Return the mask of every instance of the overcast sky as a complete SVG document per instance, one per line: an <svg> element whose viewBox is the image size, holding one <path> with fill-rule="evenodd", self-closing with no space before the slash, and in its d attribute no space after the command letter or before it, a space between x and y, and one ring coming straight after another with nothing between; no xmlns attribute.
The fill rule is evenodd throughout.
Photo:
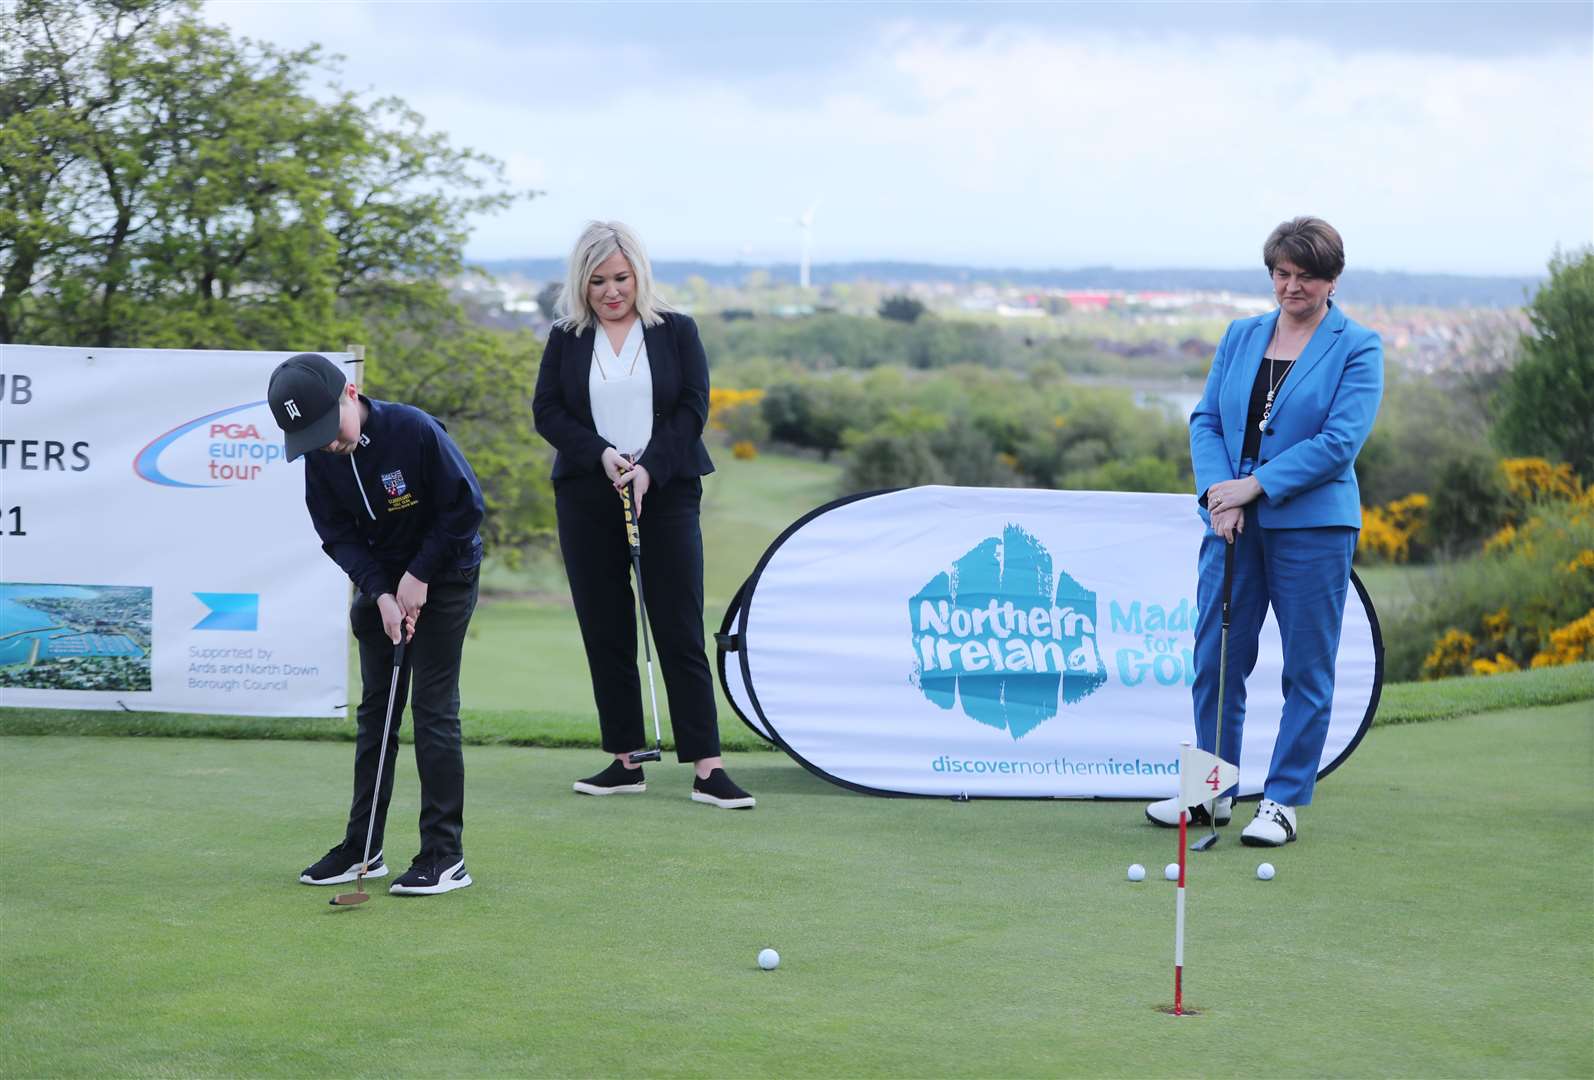
<svg viewBox="0 0 1594 1080"><path fill-rule="evenodd" d="M339 78L347 87L400 96L456 142L500 157L514 183L547 194L479 224L467 248L473 258L564 255L586 219L619 218L638 228L656 259L795 261L800 243L793 220L815 201L814 260L900 259L1010 267L1241 267L1256 264L1264 235L1282 218L1314 212L1341 228L1352 268L1470 273L1539 273L1553 250L1594 242L1594 3L1144 4L647 4L389 3L210 0L205 16L248 36L294 47L314 41L346 56Z"/></svg>

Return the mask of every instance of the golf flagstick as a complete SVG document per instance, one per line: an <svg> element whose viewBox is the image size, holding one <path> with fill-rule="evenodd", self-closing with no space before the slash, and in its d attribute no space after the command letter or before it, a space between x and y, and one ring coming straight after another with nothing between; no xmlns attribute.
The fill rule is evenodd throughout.
<svg viewBox="0 0 1594 1080"><path fill-rule="evenodd" d="M1178 846L1178 873L1176 893L1176 920L1174 970L1174 1016L1182 1015L1182 976L1186 891L1186 837L1188 809L1182 797L1180 803ZM1184 742L1182 746L1186 751L1191 744Z"/></svg>
<svg viewBox="0 0 1594 1080"><path fill-rule="evenodd" d="M640 537L632 484L620 488L628 543L636 584L639 622L645 656L655 740L653 748L629 753L628 758L632 764L662 760L662 741L659 723L655 681L649 637L642 579Z"/></svg>
<svg viewBox="0 0 1594 1080"><path fill-rule="evenodd" d="M363 888L363 879L369 868L370 850L386 754L386 747L391 727L400 676L407 642L402 641L394 646L394 661L383 733L379 747L378 768L371 798L371 805L363 856L354 892L337 895L328 902L334 906L352 906L366 902L370 898Z"/></svg>
<svg viewBox="0 0 1594 1080"><path fill-rule="evenodd" d="M1227 663L1227 640L1230 624L1230 612L1235 548L1239 540L1238 532L1233 540L1225 544L1221 597L1220 657L1218 683L1216 730L1213 754L1221 760L1223 721ZM1210 832L1192 845L1193 850L1204 851L1216 844L1219 838L1216 823L1216 804L1224 789L1212 788L1210 801L1206 803L1208 811Z"/></svg>

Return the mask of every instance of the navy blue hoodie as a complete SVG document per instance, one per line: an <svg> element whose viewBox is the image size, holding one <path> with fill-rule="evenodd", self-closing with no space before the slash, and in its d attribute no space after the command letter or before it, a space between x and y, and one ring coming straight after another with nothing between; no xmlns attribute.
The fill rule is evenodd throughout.
<svg viewBox="0 0 1594 1080"><path fill-rule="evenodd" d="M440 571L471 568L481 563L483 547L478 531L485 512L480 486L469 464L441 423L417 407L360 397L370 410L356 452L347 456L315 450L305 455L306 504L324 550L347 574L361 592L372 597L394 592L406 570L421 582L430 583Z"/></svg>

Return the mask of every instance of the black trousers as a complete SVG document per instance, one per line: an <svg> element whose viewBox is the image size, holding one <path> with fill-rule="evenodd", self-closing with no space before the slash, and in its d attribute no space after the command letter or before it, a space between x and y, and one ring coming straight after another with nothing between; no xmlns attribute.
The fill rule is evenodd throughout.
<svg viewBox="0 0 1594 1080"><path fill-rule="evenodd" d="M589 665L604 750L619 754L651 744L651 726L645 726L637 635L637 614L621 500L602 472L566 477L556 483L556 506L560 544ZM644 600L653 640L656 669L662 669L678 759L686 763L721 753L712 678L705 651L703 620L703 550L700 526L701 479L683 476L645 494L639 526Z"/></svg>
<svg viewBox="0 0 1594 1080"><path fill-rule="evenodd" d="M464 773L461 743L459 683L463 643L478 598L479 568L445 571L428 585L428 596L408 647L399 680L376 806L372 851L383 850L386 815L392 792L399 730L406 699L410 698L414 732L414 750L421 787L420 834L422 854L440 858L462 855ZM358 708L353 797L345 841L363 850L393 669L394 646L385 633L376 600L359 593L350 609L351 626L358 642L363 690Z"/></svg>

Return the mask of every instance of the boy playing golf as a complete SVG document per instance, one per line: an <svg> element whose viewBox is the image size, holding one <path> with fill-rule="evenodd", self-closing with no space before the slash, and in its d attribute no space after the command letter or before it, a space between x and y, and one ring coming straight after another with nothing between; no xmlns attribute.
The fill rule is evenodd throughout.
<svg viewBox="0 0 1594 1080"><path fill-rule="evenodd" d="M445 893L472 884L462 854L463 767L459 713L459 680L463 641L477 599L484 503L477 479L461 451L436 419L412 406L369 399L326 357L306 352L282 362L269 378L268 403L285 436L287 460L305 456L306 505L325 552L347 573L357 590L349 617L359 648L363 689L358 709L353 798L344 839L299 876L304 884L327 885L356 880L364 855L368 825L372 830L367 878L387 875L382 856L384 824L393 784L391 767L378 770L378 761L392 761L398 746L397 725L381 747L396 644L408 640L393 703L393 716L402 716L407 684L412 683L415 756L421 783L420 852L389 890L396 895Z"/></svg>

